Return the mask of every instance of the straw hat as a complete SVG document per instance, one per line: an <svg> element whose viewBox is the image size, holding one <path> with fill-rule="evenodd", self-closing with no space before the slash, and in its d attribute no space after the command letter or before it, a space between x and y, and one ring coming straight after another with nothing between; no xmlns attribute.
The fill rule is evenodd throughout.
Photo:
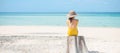
<svg viewBox="0 0 120 53"><path fill-rule="evenodd" d="M68 18L75 17L77 15L75 11L71 10L67 15Z"/></svg>

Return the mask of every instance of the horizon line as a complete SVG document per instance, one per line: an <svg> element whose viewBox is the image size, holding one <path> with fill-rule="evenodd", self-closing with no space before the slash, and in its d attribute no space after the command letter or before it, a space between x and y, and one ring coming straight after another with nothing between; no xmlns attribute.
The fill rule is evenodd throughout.
<svg viewBox="0 0 120 53"><path fill-rule="evenodd" d="M0 12L1 13L69 13L67 12ZM75 12L78 13L84 13L82 14L87 13L120 13L120 12Z"/></svg>

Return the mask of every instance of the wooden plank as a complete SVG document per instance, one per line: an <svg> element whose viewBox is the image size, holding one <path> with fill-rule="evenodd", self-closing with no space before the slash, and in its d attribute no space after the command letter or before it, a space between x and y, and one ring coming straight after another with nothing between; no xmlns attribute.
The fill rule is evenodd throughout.
<svg viewBox="0 0 120 53"><path fill-rule="evenodd" d="M67 53L88 53L88 51L85 41L84 36L68 36L67 41Z"/></svg>
<svg viewBox="0 0 120 53"><path fill-rule="evenodd" d="M77 47L76 49L77 45L76 38L78 37L72 36L68 36L67 41L67 53L77 53Z"/></svg>
<svg viewBox="0 0 120 53"><path fill-rule="evenodd" d="M88 53L88 49L85 42L84 36L78 36L79 42L79 49L80 53Z"/></svg>

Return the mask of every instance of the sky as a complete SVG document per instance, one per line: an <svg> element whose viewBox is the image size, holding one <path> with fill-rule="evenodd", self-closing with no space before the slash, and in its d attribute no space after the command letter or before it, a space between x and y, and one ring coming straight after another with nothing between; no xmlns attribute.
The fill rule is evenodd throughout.
<svg viewBox="0 0 120 53"><path fill-rule="evenodd" d="M78 12L120 12L120 5L119 7L120 3L120 0L0 0L0 12L67 12L71 10L74 10Z"/></svg>

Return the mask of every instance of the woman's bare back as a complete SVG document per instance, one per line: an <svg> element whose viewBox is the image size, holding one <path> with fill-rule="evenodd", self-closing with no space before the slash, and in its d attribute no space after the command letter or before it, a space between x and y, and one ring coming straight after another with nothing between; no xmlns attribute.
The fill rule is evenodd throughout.
<svg viewBox="0 0 120 53"><path fill-rule="evenodd" d="M71 23L70 20L67 20L67 24L69 28L76 28L78 23L78 20L77 19L73 19Z"/></svg>

